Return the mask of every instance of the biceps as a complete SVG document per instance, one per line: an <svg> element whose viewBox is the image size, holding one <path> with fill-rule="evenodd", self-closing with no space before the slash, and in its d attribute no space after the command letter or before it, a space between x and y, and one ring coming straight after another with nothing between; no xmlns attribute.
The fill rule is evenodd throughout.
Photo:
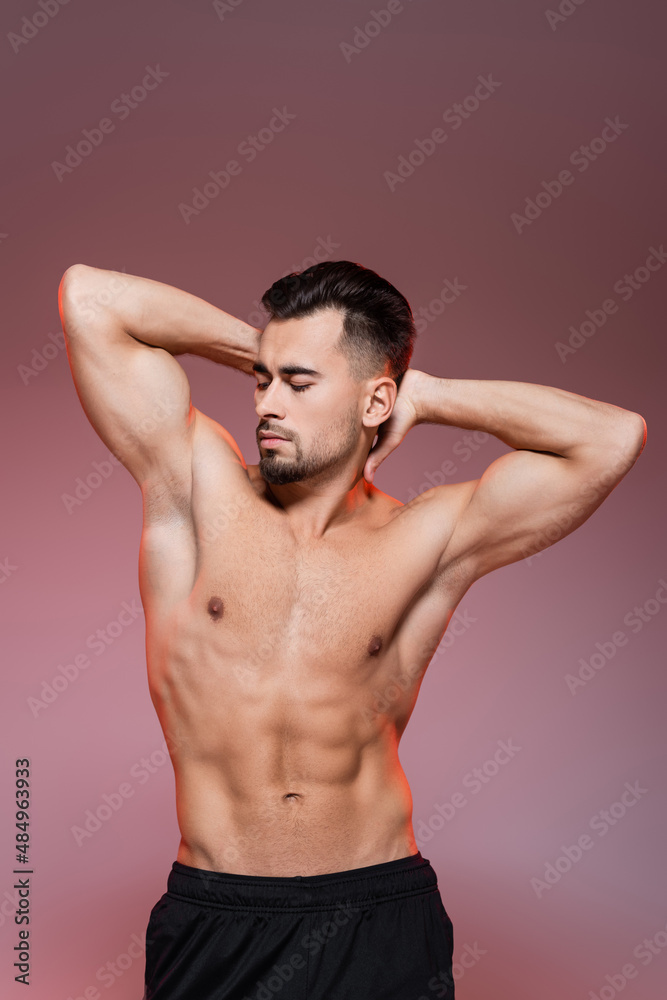
<svg viewBox="0 0 667 1000"><path fill-rule="evenodd" d="M189 442L190 391L187 376L178 362L165 350L139 343L123 331L112 332L93 330L67 339L68 356L77 393L86 415L101 439L140 484L158 466L168 475L185 475Z"/></svg>
<svg viewBox="0 0 667 1000"><path fill-rule="evenodd" d="M448 547L450 556L467 565L472 576L478 578L494 569L533 555L571 533L590 516L612 490L627 469L627 462L606 458L602 453L587 459L566 457L537 452L517 450L494 461L479 480L467 506L458 521Z"/></svg>

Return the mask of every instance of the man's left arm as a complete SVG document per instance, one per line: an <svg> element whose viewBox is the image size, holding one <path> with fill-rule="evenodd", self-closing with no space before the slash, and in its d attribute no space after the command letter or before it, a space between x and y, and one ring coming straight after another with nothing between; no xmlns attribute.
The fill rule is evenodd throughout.
<svg viewBox="0 0 667 1000"><path fill-rule="evenodd" d="M472 580L541 550L578 528L600 505L631 468L646 444L646 423L638 413L557 388L520 382L439 378L410 368L404 377L393 410L369 456L368 469L373 471L415 423L440 423L493 434L515 450L493 461L478 480L456 486L465 490L457 520L441 558L441 568L455 560ZM437 506L441 498L444 516L452 487L440 486L426 492Z"/></svg>

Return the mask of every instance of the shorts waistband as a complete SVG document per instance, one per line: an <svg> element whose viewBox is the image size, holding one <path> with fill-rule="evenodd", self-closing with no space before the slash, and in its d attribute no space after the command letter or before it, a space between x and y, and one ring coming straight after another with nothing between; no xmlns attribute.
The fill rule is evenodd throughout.
<svg viewBox="0 0 667 1000"><path fill-rule="evenodd" d="M193 867L174 861L166 883L168 896L228 909L260 911L264 910L293 912L333 909L349 903L352 908L375 905L381 901L438 891L437 876L429 861L418 852L413 855L387 862L344 871L305 876L258 876L211 871Z"/></svg>

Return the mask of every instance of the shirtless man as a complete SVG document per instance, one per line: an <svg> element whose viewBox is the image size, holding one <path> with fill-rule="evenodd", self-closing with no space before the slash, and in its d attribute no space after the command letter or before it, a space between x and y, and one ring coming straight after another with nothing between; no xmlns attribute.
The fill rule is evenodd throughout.
<svg viewBox="0 0 667 1000"><path fill-rule="evenodd" d="M145 613L149 691L174 763L180 844L164 894L152 909L147 932L145 1000L417 1000L421 997L452 997L452 923L442 903L434 870L417 849L411 822L412 799L397 751L428 664L463 594L482 575L539 551L583 524L629 470L645 445L645 420L634 412L551 387L527 383L440 378L409 367L415 330L408 302L393 286L369 269L342 261L327 262L275 282L262 299L271 316L263 332L184 291L158 282L78 264L64 272L59 299L68 355L79 400L97 433L138 482L144 501L138 580ZM428 422L486 431L515 449L492 462L479 480L433 487L404 505L372 485L374 470L416 424ZM254 376L259 465L248 466L229 431L191 405L188 378L174 356L191 352Z"/></svg>

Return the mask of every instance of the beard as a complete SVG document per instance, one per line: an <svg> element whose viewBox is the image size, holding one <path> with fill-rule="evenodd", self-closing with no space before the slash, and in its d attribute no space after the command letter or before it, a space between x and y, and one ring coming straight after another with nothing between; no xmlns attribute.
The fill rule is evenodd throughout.
<svg viewBox="0 0 667 1000"><path fill-rule="evenodd" d="M306 481L316 481L319 485L336 477L338 467L353 454L359 443L359 421L357 404L354 404L349 410L315 439L308 454L304 454L299 440L289 439L295 452L294 456L283 456L275 449L265 449L259 460L259 472L267 483L278 485Z"/></svg>

